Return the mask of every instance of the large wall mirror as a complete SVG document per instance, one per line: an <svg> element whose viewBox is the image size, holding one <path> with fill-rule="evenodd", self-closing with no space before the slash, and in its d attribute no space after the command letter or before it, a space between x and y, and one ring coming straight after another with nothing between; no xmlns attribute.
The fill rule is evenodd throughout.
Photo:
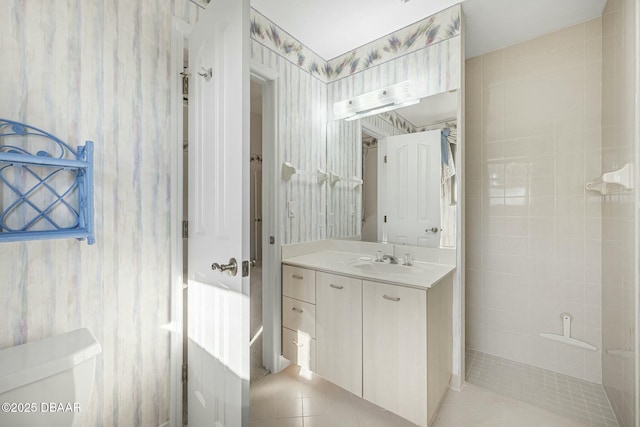
<svg viewBox="0 0 640 427"><path fill-rule="evenodd" d="M456 207L458 190L456 178L458 97L457 90L423 98L417 104L351 121L335 120L327 123L327 167L333 178L329 183L327 198L327 234L329 238L341 238L429 247L455 247L456 235Z"/></svg>

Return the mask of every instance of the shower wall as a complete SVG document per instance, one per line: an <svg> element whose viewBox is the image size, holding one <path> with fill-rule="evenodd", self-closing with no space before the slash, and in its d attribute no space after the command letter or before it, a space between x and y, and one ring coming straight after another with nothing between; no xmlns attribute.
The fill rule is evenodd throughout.
<svg viewBox="0 0 640 427"><path fill-rule="evenodd" d="M599 18L522 43L466 60L466 343L468 348L595 382L601 382L601 354L538 337L539 333L562 334L561 312L572 314L572 336L601 348L601 196L585 189L585 182L600 175L601 139L602 22Z"/></svg>
<svg viewBox="0 0 640 427"><path fill-rule="evenodd" d="M603 197L602 249L603 275L603 356L602 360L603 384L622 427L638 426L635 360L638 356L635 352L637 315L635 303L637 282L636 272L638 257L635 251L635 242L637 231L635 227L635 216L636 190ZM634 163L638 169L635 151L637 147L636 123L638 112L635 105L636 87L636 32L637 28L636 13L637 2L633 0L608 0L603 17L603 92L602 115L602 172L618 169L626 163Z"/></svg>

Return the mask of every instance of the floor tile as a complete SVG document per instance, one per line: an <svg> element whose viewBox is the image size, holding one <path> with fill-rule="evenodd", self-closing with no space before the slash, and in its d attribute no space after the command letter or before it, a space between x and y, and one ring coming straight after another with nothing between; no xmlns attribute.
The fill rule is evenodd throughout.
<svg viewBox="0 0 640 427"><path fill-rule="evenodd" d="M468 349L466 353L466 364L467 368L466 381L494 392L508 396L590 426L607 426L615 417L601 385L555 372Z"/></svg>
<svg viewBox="0 0 640 427"><path fill-rule="evenodd" d="M276 411L275 418L279 418L302 417L302 398L297 397L295 398L282 398L276 400Z"/></svg>
<svg viewBox="0 0 640 427"><path fill-rule="evenodd" d="M274 427L304 427L303 418L301 417L297 417L293 418L288 418L276 419L275 422Z"/></svg>
<svg viewBox="0 0 640 427"><path fill-rule="evenodd" d="M268 399L266 400L255 400L250 403L250 416L251 420L276 419L276 400L272 399Z"/></svg>
<svg viewBox="0 0 640 427"><path fill-rule="evenodd" d="M349 402L342 402L342 404L334 404L330 406L330 416L334 426L337 427L357 427L360 425L355 411Z"/></svg>
<svg viewBox="0 0 640 427"><path fill-rule="evenodd" d="M329 415L329 411L327 402L325 397L321 396L322 397L302 398L303 406L303 416L307 417L310 416L314 416Z"/></svg>
<svg viewBox="0 0 640 427"><path fill-rule="evenodd" d="M252 384L251 395L251 427L416 427L412 423L390 412L376 406L316 376L310 379L300 375L296 368L291 367L280 373L270 375ZM461 392L448 391L434 420L432 427L587 427L595 424L580 422L535 406L526 402L467 383ZM549 383L565 381L553 375L542 373ZM271 415L274 419L256 419ZM495 357L489 360L493 363L498 363ZM312 397L301 397L306 394Z"/></svg>
<svg viewBox="0 0 640 427"><path fill-rule="evenodd" d="M338 427L338 425L333 425L330 417L325 415L326 416L320 416L304 417L304 427Z"/></svg>

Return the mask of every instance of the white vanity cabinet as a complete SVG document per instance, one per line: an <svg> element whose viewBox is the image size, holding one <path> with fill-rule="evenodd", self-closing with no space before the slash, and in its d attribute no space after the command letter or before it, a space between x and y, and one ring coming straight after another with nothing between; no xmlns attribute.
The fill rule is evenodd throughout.
<svg viewBox="0 0 640 427"><path fill-rule="evenodd" d="M316 334L315 307L315 271L302 268L283 265L282 274L282 355L293 363L315 372Z"/></svg>
<svg viewBox="0 0 640 427"><path fill-rule="evenodd" d="M369 280L362 278L291 266L283 264L283 355L293 363L308 368L328 380L353 393L422 427L427 427L433 420L440 402L448 387L452 369L452 274L447 274L429 287L423 287Z"/></svg>
<svg viewBox="0 0 640 427"><path fill-rule="evenodd" d="M316 272L316 372L326 379L358 396L362 396L362 280L321 272Z"/></svg>

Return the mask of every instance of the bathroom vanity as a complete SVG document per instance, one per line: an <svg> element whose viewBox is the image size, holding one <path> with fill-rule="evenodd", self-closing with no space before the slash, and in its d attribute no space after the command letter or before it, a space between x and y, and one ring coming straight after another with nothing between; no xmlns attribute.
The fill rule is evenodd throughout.
<svg viewBox="0 0 640 427"><path fill-rule="evenodd" d="M293 363L308 369L354 394L403 417L420 426L428 426L432 421L442 398L448 387L452 369L452 287L454 266L414 261L412 266L375 262L371 256L354 253L328 250L282 259L282 355Z"/></svg>

